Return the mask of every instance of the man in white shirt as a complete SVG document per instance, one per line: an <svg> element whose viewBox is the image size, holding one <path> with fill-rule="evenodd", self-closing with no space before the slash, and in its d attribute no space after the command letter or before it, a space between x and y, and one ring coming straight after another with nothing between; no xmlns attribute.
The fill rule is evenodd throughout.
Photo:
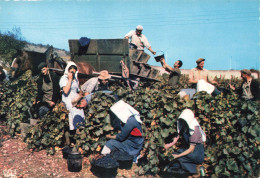
<svg viewBox="0 0 260 178"><path fill-rule="evenodd" d="M144 34L142 34L143 28L141 25L138 25L136 28L136 30L132 30L128 33L125 35L125 39L130 39L130 46L132 46L132 48L142 51L144 50L144 47L146 47L151 53L155 55L156 53L156 52L152 50L151 46L148 41Z"/></svg>

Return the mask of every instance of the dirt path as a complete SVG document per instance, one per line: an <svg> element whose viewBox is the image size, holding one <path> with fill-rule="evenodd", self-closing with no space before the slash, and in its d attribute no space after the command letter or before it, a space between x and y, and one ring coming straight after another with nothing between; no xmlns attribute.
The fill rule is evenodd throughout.
<svg viewBox="0 0 260 178"><path fill-rule="evenodd" d="M27 149L26 144L23 142L21 137L11 138L10 136L4 135L2 139L0 150L0 177L22 177L26 178L43 177L81 177L90 178L95 177L90 170L91 167L89 159L85 157L83 159L83 166L81 171L77 173L73 172L69 172L67 166L67 160L63 158L62 151L59 149L55 155L47 155L45 150L38 152L32 152L32 150ZM118 169L117 177L135 177L134 170L138 167L134 164L131 170L122 170Z"/></svg>

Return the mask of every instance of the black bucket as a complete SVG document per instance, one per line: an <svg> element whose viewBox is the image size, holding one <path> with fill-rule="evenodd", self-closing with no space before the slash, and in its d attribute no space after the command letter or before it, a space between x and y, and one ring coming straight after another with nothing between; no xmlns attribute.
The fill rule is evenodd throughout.
<svg viewBox="0 0 260 178"><path fill-rule="evenodd" d="M154 57L156 61L156 62L160 62L163 57L164 59L164 53L161 51L157 52L155 52L159 55L154 56ZM158 54L158 53L159 53L160 54Z"/></svg>
<svg viewBox="0 0 260 178"><path fill-rule="evenodd" d="M62 150L64 160L65 159L67 159L70 152L71 153L72 152L72 148L68 146L64 147Z"/></svg>
<svg viewBox="0 0 260 178"><path fill-rule="evenodd" d="M133 160L134 159L129 159L131 160L117 160L119 164L119 169L123 169L130 170L132 168Z"/></svg>
<svg viewBox="0 0 260 178"><path fill-rule="evenodd" d="M117 174L118 167L110 168L106 168L98 166L91 166L91 170L94 175L100 178L116 178Z"/></svg>
<svg viewBox="0 0 260 178"><path fill-rule="evenodd" d="M125 152L117 151L115 151L111 153L112 157L119 163L119 169L123 169L130 170L132 167L133 159L134 157Z"/></svg>
<svg viewBox="0 0 260 178"><path fill-rule="evenodd" d="M68 165L68 170L71 172L80 172L82 168L82 156L80 152L70 152L68 155L67 161Z"/></svg>

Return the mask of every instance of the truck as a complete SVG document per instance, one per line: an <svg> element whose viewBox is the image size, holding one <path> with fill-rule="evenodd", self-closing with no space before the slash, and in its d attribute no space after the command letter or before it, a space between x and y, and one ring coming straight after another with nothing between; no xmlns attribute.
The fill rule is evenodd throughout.
<svg viewBox="0 0 260 178"><path fill-rule="evenodd" d="M139 51L134 49L129 48L128 39L91 39L88 45L82 46L79 41L79 39L68 39L69 44L71 59L73 61L77 64L80 63L86 63L93 67L94 72L98 72L103 70L107 70L110 74L119 76L123 76L125 78L129 78L134 80L138 78L138 79L148 81L158 81L157 77L159 76L159 71L148 64L147 63L150 58L148 54L143 51Z"/></svg>

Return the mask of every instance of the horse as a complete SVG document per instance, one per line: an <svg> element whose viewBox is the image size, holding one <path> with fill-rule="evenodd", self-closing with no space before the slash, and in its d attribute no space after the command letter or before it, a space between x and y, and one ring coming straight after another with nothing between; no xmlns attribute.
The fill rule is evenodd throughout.
<svg viewBox="0 0 260 178"><path fill-rule="evenodd" d="M93 77L92 75L94 71L94 68L89 64L85 62L75 62L77 66L78 70L78 77L80 85L84 84L84 82L85 82L92 77Z"/></svg>
<svg viewBox="0 0 260 178"><path fill-rule="evenodd" d="M32 70L33 75L37 74L37 67L40 63L45 61L45 54L41 53L33 52L32 51L18 50L17 55L13 61L11 65L11 78L15 78L19 76L26 71L30 69L31 70ZM37 59L38 60L33 60L33 59Z"/></svg>
<svg viewBox="0 0 260 178"><path fill-rule="evenodd" d="M16 78L28 70L32 70L32 74L35 75L36 75L40 72L38 70L38 66L41 62L45 62L50 68L60 69L62 71L66 66L66 62L62 60L62 59L58 57L57 53L54 53L53 48L51 45L44 53L24 50L18 50L17 54L13 61L11 65L11 78L14 79Z"/></svg>
<svg viewBox="0 0 260 178"><path fill-rule="evenodd" d="M15 79L16 78L22 74L27 70L32 70L32 74L36 76L39 72L38 70L38 66L41 62L45 62L50 70L54 71L56 73L60 76L62 76L65 68L67 64L62 58L58 56L58 54L54 51L52 46L51 46L43 53L35 52L31 51L19 50L16 57L15 58L12 63L11 68L11 79ZM94 69L91 65L85 62L75 62L77 65L79 74L78 76L80 84L82 84L93 75L90 75L93 73Z"/></svg>
<svg viewBox="0 0 260 178"><path fill-rule="evenodd" d="M57 73L61 76L63 74L64 70L66 67L66 63L63 59L59 57L57 53L53 51L53 48L50 48L45 52L47 57L47 61L46 62L49 69L52 70ZM85 62L80 61L80 62L73 61L76 63L78 70L78 76L80 85L82 84L93 75L90 75L94 72L94 68L89 64Z"/></svg>

